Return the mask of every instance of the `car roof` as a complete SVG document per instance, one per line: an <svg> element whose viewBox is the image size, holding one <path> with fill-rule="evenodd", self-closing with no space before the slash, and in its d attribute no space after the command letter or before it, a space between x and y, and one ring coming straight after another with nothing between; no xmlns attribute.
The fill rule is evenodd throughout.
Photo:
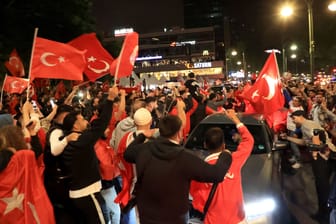
<svg viewBox="0 0 336 224"><path fill-rule="evenodd" d="M238 113L238 117L241 121L242 122L247 125L263 125L266 123L264 118L263 115L259 114L250 114ZM227 124L233 124L233 121L223 114L212 114L203 119L200 123L201 124L218 124L222 123Z"/></svg>

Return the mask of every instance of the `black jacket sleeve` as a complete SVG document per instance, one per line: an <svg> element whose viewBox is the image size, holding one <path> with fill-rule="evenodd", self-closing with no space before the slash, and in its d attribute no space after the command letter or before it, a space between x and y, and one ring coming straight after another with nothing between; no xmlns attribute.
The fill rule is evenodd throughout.
<svg viewBox="0 0 336 224"><path fill-rule="evenodd" d="M35 158L37 159L42 153L43 152L42 145L41 145L39 137L36 134L35 136L31 136L31 142L30 142L32 149L33 150L35 154Z"/></svg>
<svg viewBox="0 0 336 224"><path fill-rule="evenodd" d="M134 163L135 163L137 155L139 149L138 149L139 144L144 143L146 139L146 136L142 133L138 135L130 145L129 145L124 153L124 158L127 162Z"/></svg>
<svg viewBox="0 0 336 224"><path fill-rule="evenodd" d="M232 161L232 157L230 153L223 151L219 156L216 164L213 165L206 162L192 154L185 154L183 159L184 163L184 173L185 171L187 176L188 175L190 179L195 180L199 182L221 182L224 178L231 165Z"/></svg>

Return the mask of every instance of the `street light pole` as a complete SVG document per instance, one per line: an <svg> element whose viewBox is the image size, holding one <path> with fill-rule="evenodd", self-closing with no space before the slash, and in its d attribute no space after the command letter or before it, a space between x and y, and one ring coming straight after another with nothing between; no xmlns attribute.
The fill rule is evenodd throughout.
<svg viewBox="0 0 336 224"><path fill-rule="evenodd" d="M313 83L314 81L314 56L315 48L314 35L313 16L313 0L306 0L308 12L308 19L309 37L309 47L310 65L310 72L312 77Z"/></svg>

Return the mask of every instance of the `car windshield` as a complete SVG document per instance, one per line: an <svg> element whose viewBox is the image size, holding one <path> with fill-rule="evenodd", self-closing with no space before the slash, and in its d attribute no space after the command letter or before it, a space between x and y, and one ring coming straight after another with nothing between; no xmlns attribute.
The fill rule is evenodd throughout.
<svg viewBox="0 0 336 224"><path fill-rule="evenodd" d="M238 143L234 142L232 136L235 133L237 133L237 130L234 124L200 124L192 134L189 138L185 146L186 148L191 149L197 150L204 149L203 146L204 138L204 134L209 128L214 127L219 127L223 130L225 139L226 148L233 152L237 149ZM254 138L254 146L252 154L256 154L267 153L267 149L266 142L265 138L268 138L269 133L264 133L263 126L259 125L247 125L247 127Z"/></svg>

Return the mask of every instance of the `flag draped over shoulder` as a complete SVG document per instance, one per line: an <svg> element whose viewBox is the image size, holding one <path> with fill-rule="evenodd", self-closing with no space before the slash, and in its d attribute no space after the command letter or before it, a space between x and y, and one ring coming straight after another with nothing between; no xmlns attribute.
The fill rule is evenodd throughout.
<svg viewBox="0 0 336 224"><path fill-rule="evenodd" d="M4 80L3 86L3 90L9 93L18 93L20 94L28 87L29 83L29 79L27 79L16 77L10 76L6 76Z"/></svg>
<svg viewBox="0 0 336 224"><path fill-rule="evenodd" d="M87 65L84 71L85 75L87 76L90 81L94 81L99 78L109 73L110 73L110 66L114 60L107 50L103 48L103 47L97 38L95 33L90 33L88 34L84 34L80 36L69 42L69 46L70 45L80 50L85 50L85 56L87 61Z"/></svg>
<svg viewBox="0 0 336 224"><path fill-rule="evenodd" d="M272 52L268 58L255 83L250 88L244 89L243 94L242 92L242 97L248 100L251 104L257 113L261 113L265 115L270 114L280 109L284 106L284 96L282 90L282 88L278 66L277 64L275 52Z"/></svg>
<svg viewBox="0 0 336 224"><path fill-rule="evenodd" d="M134 32L130 33L128 33L125 38L120 54L116 60L112 63L110 73L116 77L118 79L122 77L126 77L132 74L133 69L135 61L138 55L138 41L139 37L138 33Z"/></svg>
<svg viewBox="0 0 336 224"><path fill-rule="evenodd" d="M32 65L31 72L30 76L32 80L35 78L51 78L55 79L78 80L83 80L83 72L86 65L85 57L84 56L84 52L77 49L67 44L62 43L38 37L37 37L35 43Z"/></svg>
<svg viewBox="0 0 336 224"><path fill-rule="evenodd" d="M15 48L11 53L8 61L6 62L5 63L6 68L8 69L11 74L11 75L19 77L24 77L25 75L24 67L22 62Z"/></svg>
<svg viewBox="0 0 336 224"><path fill-rule="evenodd" d="M14 154L6 168L0 172L0 223L11 223L34 224L44 223L53 224L55 223L53 208L44 187L42 179L38 169L34 153L32 150L20 150Z"/></svg>

